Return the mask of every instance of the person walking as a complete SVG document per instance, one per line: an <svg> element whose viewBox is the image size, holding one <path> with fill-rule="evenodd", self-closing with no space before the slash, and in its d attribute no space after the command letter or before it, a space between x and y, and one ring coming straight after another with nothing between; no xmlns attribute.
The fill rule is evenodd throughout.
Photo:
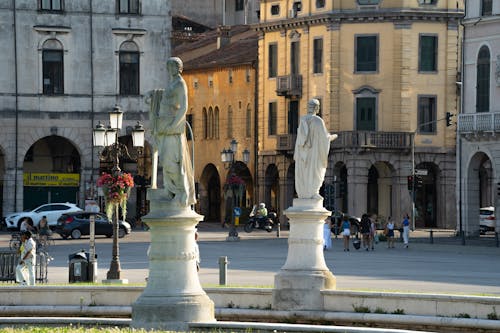
<svg viewBox="0 0 500 333"><path fill-rule="evenodd" d="M36 250L36 246L35 241L31 238L32 235L30 231L23 231L21 235L21 241L22 243L20 248L21 252L20 260L16 268L16 281L22 285L34 286L35 282Z"/></svg>
<svg viewBox="0 0 500 333"><path fill-rule="evenodd" d="M360 226L362 237L362 243L363 249L364 247L366 251L369 251L370 241L371 220L369 218L367 214L363 214L360 222Z"/></svg>
<svg viewBox="0 0 500 333"><path fill-rule="evenodd" d="M405 248L408 248L409 240L409 215L407 214L405 214L402 224L403 228L403 240Z"/></svg>
<svg viewBox="0 0 500 333"><path fill-rule="evenodd" d="M374 249L374 244L376 240L376 238L375 240L377 230L376 227L375 220L375 216L373 216L369 218L370 222L370 233L369 240L371 247L372 252ZM378 243L378 240L377 241Z"/></svg>
<svg viewBox="0 0 500 333"><path fill-rule="evenodd" d="M389 215L387 223L385 227L385 232L387 239L388 244L388 248L394 248L394 229L395 227L394 222L393 222L391 217Z"/></svg>
<svg viewBox="0 0 500 333"><path fill-rule="evenodd" d="M343 241L344 247L344 252L347 251L349 251L349 245L350 233L351 225L349 221L347 216L344 216L341 228L342 228Z"/></svg>
<svg viewBox="0 0 500 333"><path fill-rule="evenodd" d="M323 247L324 251L329 250L332 248L331 230L331 226L330 219L326 218L328 219L325 219L323 230Z"/></svg>

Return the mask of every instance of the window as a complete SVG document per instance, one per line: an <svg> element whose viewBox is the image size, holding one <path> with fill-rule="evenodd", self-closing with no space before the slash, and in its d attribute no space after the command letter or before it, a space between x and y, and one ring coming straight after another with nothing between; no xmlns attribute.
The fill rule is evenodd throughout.
<svg viewBox="0 0 500 333"><path fill-rule="evenodd" d="M213 78L210 74L210 76L208 76L208 85L211 89L213 86Z"/></svg>
<svg viewBox="0 0 500 333"><path fill-rule="evenodd" d="M120 48L119 57L119 62L120 95L139 95L139 54L138 49L136 44L132 42L124 42Z"/></svg>
<svg viewBox="0 0 500 333"><path fill-rule="evenodd" d="M290 57L291 64L290 62L291 68L291 74L299 74L300 64L299 55L300 57L300 49L299 45L300 45L298 41L293 41L295 42L291 42L291 48L290 53L291 59Z"/></svg>
<svg viewBox="0 0 500 333"><path fill-rule="evenodd" d="M313 40L313 73L322 73L323 71L323 39L319 38Z"/></svg>
<svg viewBox="0 0 500 333"><path fill-rule="evenodd" d="M280 11L280 6L278 5L272 5L271 8L271 15L279 15Z"/></svg>
<svg viewBox="0 0 500 333"><path fill-rule="evenodd" d="M355 55L355 72L376 72L378 69L378 36L356 36Z"/></svg>
<svg viewBox="0 0 500 333"><path fill-rule="evenodd" d="M246 116L246 137L251 137L251 133L252 125L251 127L252 121L252 112L250 106L251 105L247 105Z"/></svg>
<svg viewBox="0 0 500 333"><path fill-rule="evenodd" d="M324 8L325 6L325 0L316 0L316 8Z"/></svg>
<svg viewBox="0 0 500 333"><path fill-rule="evenodd" d="M270 102L268 112L269 112L268 117L268 135L276 135L277 131L277 102Z"/></svg>
<svg viewBox="0 0 500 333"><path fill-rule="evenodd" d="M118 13L123 14L139 14L139 10L140 6L139 4L139 0L118 0Z"/></svg>
<svg viewBox="0 0 500 333"><path fill-rule="evenodd" d="M419 2L422 6L422 4L425 5L435 5L437 1L438 0L419 0Z"/></svg>
<svg viewBox="0 0 500 333"><path fill-rule="evenodd" d="M43 85L43 94L49 95L64 94L64 75L63 52L62 45L56 40L52 39L46 41L43 46L42 57Z"/></svg>
<svg viewBox="0 0 500 333"><path fill-rule="evenodd" d="M481 3L481 16L491 16L492 14L492 0L482 0Z"/></svg>
<svg viewBox="0 0 500 333"><path fill-rule="evenodd" d="M244 0L235 0L235 11L243 11L244 9Z"/></svg>
<svg viewBox="0 0 500 333"><path fill-rule="evenodd" d="M483 46L480 50L478 55L477 66L476 99L476 112L489 112L490 86L490 52L487 46Z"/></svg>
<svg viewBox="0 0 500 333"><path fill-rule="evenodd" d="M214 119L213 112L213 108L211 107L210 106L208 111L207 130L207 138L212 140L213 136Z"/></svg>
<svg viewBox="0 0 500 333"><path fill-rule="evenodd" d="M62 11L63 9L63 0L39 0L39 9L43 10L52 11Z"/></svg>
<svg viewBox="0 0 500 333"><path fill-rule="evenodd" d="M436 96L418 96L418 127L417 132L425 134L431 134L436 132Z"/></svg>
<svg viewBox="0 0 500 333"><path fill-rule="evenodd" d="M233 138L233 111L231 106L229 106L228 109L227 127L227 137L229 138Z"/></svg>
<svg viewBox="0 0 500 333"><path fill-rule="evenodd" d="M438 40L437 36L425 35L420 35L419 48L419 72L433 72L437 71L437 56Z"/></svg>
<svg viewBox="0 0 500 333"><path fill-rule="evenodd" d="M202 115L203 119L202 118L203 124L203 137L204 139L208 139L208 117L206 108L204 107L202 111Z"/></svg>
<svg viewBox="0 0 500 333"><path fill-rule="evenodd" d="M270 44L269 47L268 69L269 73L269 78L273 78L276 77L277 73L277 44Z"/></svg>
<svg viewBox="0 0 500 333"><path fill-rule="evenodd" d="M288 134L297 134L297 132L299 121L299 101L297 100L293 100L288 102L288 116L287 118L288 122Z"/></svg>
<svg viewBox="0 0 500 333"><path fill-rule="evenodd" d="M198 79L194 79L193 82L193 87L194 89L198 89L199 88L199 84Z"/></svg>
<svg viewBox="0 0 500 333"><path fill-rule="evenodd" d="M356 130L361 131L375 131L376 125L376 97L357 97L356 100Z"/></svg>
<svg viewBox="0 0 500 333"><path fill-rule="evenodd" d="M233 72L231 68L228 72L228 81L230 84L233 83Z"/></svg>
<svg viewBox="0 0 500 333"><path fill-rule="evenodd" d="M251 74L250 69L246 69L245 79L248 84L251 80Z"/></svg>
<svg viewBox="0 0 500 333"><path fill-rule="evenodd" d="M380 1L381 0L359 0L357 1L359 5L378 5Z"/></svg>
<svg viewBox="0 0 500 333"><path fill-rule="evenodd" d="M213 134L212 138L220 139L219 138L219 109L220 108L216 107L215 108L213 123Z"/></svg>

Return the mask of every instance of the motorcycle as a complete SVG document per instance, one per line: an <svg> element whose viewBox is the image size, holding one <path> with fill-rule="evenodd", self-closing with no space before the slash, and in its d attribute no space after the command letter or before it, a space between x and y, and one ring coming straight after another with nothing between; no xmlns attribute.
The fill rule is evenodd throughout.
<svg viewBox="0 0 500 333"><path fill-rule="evenodd" d="M245 224L244 228L245 232L250 233L255 229L259 229L264 230L268 232L271 232L277 220L277 214L274 212L269 212L266 217L257 217L255 214L256 210L256 206L254 206L251 213L250 213L248 222Z"/></svg>

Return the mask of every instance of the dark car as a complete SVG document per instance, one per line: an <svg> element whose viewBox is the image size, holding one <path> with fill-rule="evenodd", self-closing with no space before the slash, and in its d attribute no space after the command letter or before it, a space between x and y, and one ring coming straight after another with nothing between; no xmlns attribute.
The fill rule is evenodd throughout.
<svg viewBox="0 0 500 333"><path fill-rule="evenodd" d="M95 215L95 235L103 235L110 238L113 234L113 223L107 218L106 214L81 211L79 212L75 212L62 214L58 220L54 230L57 233L64 239L66 239L70 236L74 239L78 239L83 235L90 235L90 215ZM125 221L119 221L119 231L118 236L122 238L131 232L131 227L129 223Z"/></svg>

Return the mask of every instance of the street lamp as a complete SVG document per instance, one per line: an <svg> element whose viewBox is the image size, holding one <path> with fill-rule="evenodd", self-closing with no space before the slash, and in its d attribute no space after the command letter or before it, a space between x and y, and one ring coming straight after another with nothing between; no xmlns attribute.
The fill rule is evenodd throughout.
<svg viewBox="0 0 500 333"><path fill-rule="evenodd" d="M230 143L230 147L221 151L221 160L224 164L224 168L229 169L230 178L237 175L234 174L234 166L236 159L235 157L238 150L238 142L233 138ZM235 184L226 184L231 187L233 197L231 203L231 218L235 215L234 210L237 204L236 200L236 196L234 187L239 185ZM238 239L238 233L236 229L234 218L232 218L232 221L229 232L228 240ZM250 157L250 151L246 148L242 153L242 160L246 165L249 161Z"/></svg>
<svg viewBox="0 0 500 333"><path fill-rule="evenodd" d="M127 147L118 141L118 136L122 126L123 116L123 112L119 106L115 105L113 109L109 114L109 125L107 128L99 122L93 130L93 146L100 148L105 148L99 154L100 160L111 160L113 164L112 173L114 177L121 175L121 170L119 166L120 158L125 157L134 160L129 154ZM115 217L112 221L113 225L113 241L112 258L109 271L107 273L107 280L120 280L120 268L118 238L119 228L118 206L115 213ZM138 122L136 126L132 129L132 135L133 147L137 149L138 154L141 154L144 146L144 127Z"/></svg>

